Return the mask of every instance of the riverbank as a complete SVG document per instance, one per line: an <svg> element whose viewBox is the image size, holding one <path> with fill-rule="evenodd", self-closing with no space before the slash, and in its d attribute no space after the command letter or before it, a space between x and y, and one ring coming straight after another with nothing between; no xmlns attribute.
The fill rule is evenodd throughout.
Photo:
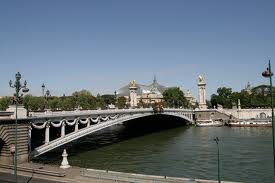
<svg viewBox="0 0 275 183"><path fill-rule="evenodd" d="M40 164L36 163L26 163L18 165L18 177L19 182L29 182L27 183L36 182L41 179L40 183L44 182L53 183L111 183L113 182L122 183L134 182L143 183L155 182L164 183L216 183L219 181L207 180L193 179L176 177L156 176L149 175L135 174L102 170L89 169L85 169L78 167L73 167L66 169L61 169L57 166ZM13 171L13 166L5 165L0 164L0 181L3 182L11 182L14 180ZM229 182L221 181L227 183L232 183L234 182Z"/></svg>
<svg viewBox="0 0 275 183"><path fill-rule="evenodd" d="M28 177L30 181L32 179L37 179L46 180L49 182L71 183L110 183L114 181L103 180L100 180L91 178L88 180L81 176L81 168L79 167L73 167L66 169L60 169L59 166L35 163L22 163L24 164L19 164L17 168L18 172L18 175L26 177ZM13 166L5 165L0 164L0 172L9 174L10 175L10 179L13 180ZM1 181L1 176L0 179Z"/></svg>

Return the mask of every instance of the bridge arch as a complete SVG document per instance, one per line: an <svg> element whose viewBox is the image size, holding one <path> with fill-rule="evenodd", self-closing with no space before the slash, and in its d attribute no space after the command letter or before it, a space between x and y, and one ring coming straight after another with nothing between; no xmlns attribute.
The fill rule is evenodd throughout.
<svg viewBox="0 0 275 183"><path fill-rule="evenodd" d="M31 152L32 157L36 157L47 152L78 139L85 136L89 135L93 133L112 126L118 124L134 119L146 116L153 115L151 114L132 114L134 115L126 116L122 116L116 119L107 121L102 120L104 121L98 123L94 125L89 125L85 128L78 130L73 131L75 132L70 133L65 136L61 137L36 148ZM43 124L43 126L47 126L49 123L48 121Z"/></svg>
<svg viewBox="0 0 275 183"><path fill-rule="evenodd" d="M114 118L110 118L110 120L103 120L109 118L107 117L97 117L103 119L102 122L99 122L93 125L87 124L87 127L80 129L78 129L78 124L85 121L83 118L75 118L77 119L73 120L75 123L75 131L71 133L62 136L52 141L48 141L44 144L34 149L31 153L32 157L36 157L61 146L76 140L80 138L101 130L115 125L125 123L130 124L139 119L145 119L149 117L153 118L172 117L172 118L180 120L183 124L181 125L188 125L192 123L192 119L189 118L189 114L168 112L164 112L160 114L154 114L154 113L150 111L150 112L139 113L133 114L131 113L127 115L120 115L120 117ZM42 126L46 128L51 124L48 120L41 125L39 126ZM90 117L91 118L87 118L86 123L90 120L95 119ZM59 124L64 124L62 123L66 120L60 120ZM69 122L69 124L73 124L73 122ZM49 140L49 136L45 138ZM58 126L57 123L53 124ZM46 131L47 133L47 128Z"/></svg>

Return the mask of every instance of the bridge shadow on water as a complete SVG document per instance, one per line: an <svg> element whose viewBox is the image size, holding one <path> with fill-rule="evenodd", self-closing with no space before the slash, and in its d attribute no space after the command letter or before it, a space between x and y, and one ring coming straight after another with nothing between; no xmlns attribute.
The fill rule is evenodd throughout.
<svg viewBox="0 0 275 183"><path fill-rule="evenodd" d="M188 122L182 118L177 117L168 115L157 114L132 120L113 126L104 129L84 137L65 145L44 154L38 157L33 159L33 161L41 163L50 164L60 164L62 158L61 155L64 149L68 151L70 156L75 156L80 153L95 150L113 144L143 136L159 132L163 132L167 130L184 126L188 126ZM51 130L51 137L54 138L60 134L60 130ZM66 128L66 133L70 133L74 128L68 128L68 132ZM40 140L44 139L42 137Z"/></svg>

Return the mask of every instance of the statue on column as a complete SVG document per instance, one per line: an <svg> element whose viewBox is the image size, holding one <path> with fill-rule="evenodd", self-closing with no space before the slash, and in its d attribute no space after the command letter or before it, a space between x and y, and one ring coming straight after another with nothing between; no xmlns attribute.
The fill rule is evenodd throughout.
<svg viewBox="0 0 275 183"><path fill-rule="evenodd" d="M205 90L206 85L205 80L203 76L199 75L198 80L198 86L199 102L199 109L204 110L208 109L207 108L206 101L206 91L205 93L206 88Z"/></svg>
<svg viewBox="0 0 275 183"><path fill-rule="evenodd" d="M136 87L136 81L134 80L132 80L129 85L129 87L134 88Z"/></svg>
<svg viewBox="0 0 275 183"><path fill-rule="evenodd" d="M205 83L204 77L200 75L199 75L198 79L199 83Z"/></svg>
<svg viewBox="0 0 275 183"><path fill-rule="evenodd" d="M129 96L130 102L130 107L134 108L137 107L137 85L135 80L132 80L129 85L130 97Z"/></svg>
<svg viewBox="0 0 275 183"><path fill-rule="evenodd" d="M10 104L12 105L16 105L16 94L14 94L13 97L10 98ZM23 95L22 93L19 97L18 95L18 105L22 105L23 103Z"/></svg>

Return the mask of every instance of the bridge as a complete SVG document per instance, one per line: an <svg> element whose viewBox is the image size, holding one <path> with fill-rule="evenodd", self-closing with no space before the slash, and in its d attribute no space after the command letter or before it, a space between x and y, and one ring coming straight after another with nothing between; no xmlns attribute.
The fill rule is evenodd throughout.
<svg viewBox="0 0 275 183"><path fill-rule="evenodd" d="M157 112L150 108L144 109L126 109L104 110L59 112L33 113L32 116L26 119L20 119L18 127L19 129L19 147L22 147L22 155L25 154L25 156L36 157L76 140L83 137L112 126L126 122L130 122L136 119L144 118L148 116L159 115L173 116L184 120L186 125L193 123L193 117L194 111L187 109L174 109L164 108L162 112ZM6 120L4 124L0 122L0 161L2 156L11 156L8 149L13 142L14 131L13 131L14 120ZM40 137L44 137L43 142L34 147L31 147L32 141L35 141L39 137L33 136L32 130L40 130ZM55 129L55 130L59 131L58 136L50 137L50 132ZM67 128L74 129L68 132Z"/></svg>

